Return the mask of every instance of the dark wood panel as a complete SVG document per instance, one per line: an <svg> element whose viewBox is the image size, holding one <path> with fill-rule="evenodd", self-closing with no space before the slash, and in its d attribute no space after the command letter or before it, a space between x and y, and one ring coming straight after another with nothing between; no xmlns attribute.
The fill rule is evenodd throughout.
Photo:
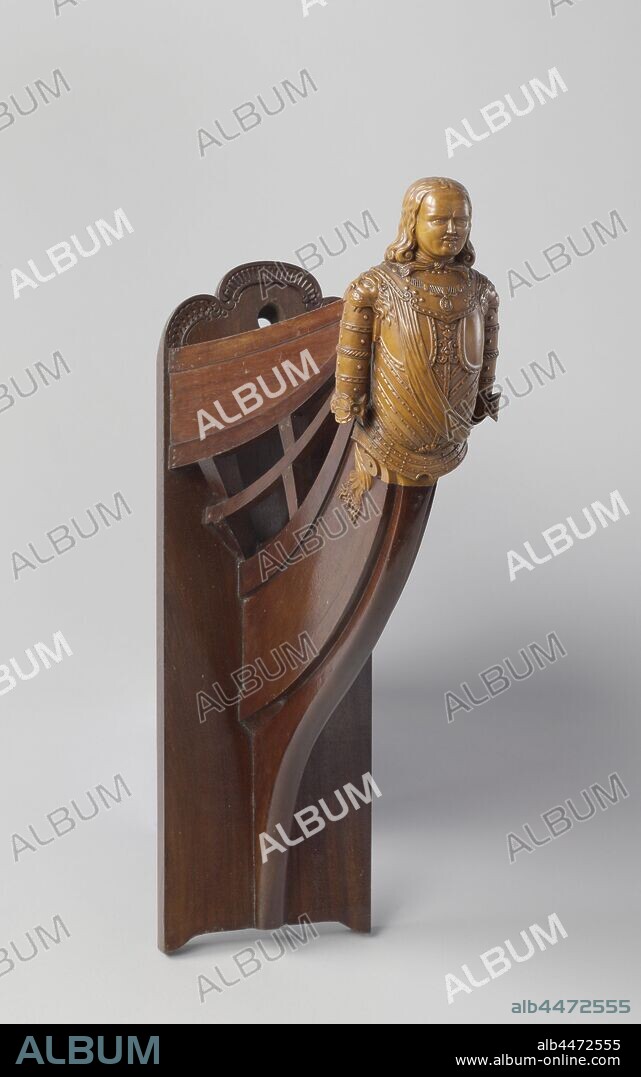
<svg viewBox="0 0 641 1077"><path fill-rule="evenodd" d="M296 267L253 262L226 275L216 296L196 296L180 305L166 327L160 358L159 535L159 833L160 947L170 953L200 933L249 927L273 928L304 914L315 920L337 920L357 930L368 930L370 921L371 808L366 805L263 865L259 838L280 824L290 834L294 812L325 799L349 782L361 788L363 775L371 770L371 652L407 578L429 514L434 489L404 489L374 480L370 497L377 511L339 538L266 580L259 571L260 551L296 548L296 529L339 507L339 491L355 463L348 427L337 428L330 439L318 386L309 381L265 405L263 417L250 414L237 421L230 442L193 439L193 420L206 394L214 398L285 356L315 341L322 364L321 384L333 373L341 303L324 303L315 279ZM286 640L293 644L306 631L317 647L315 658L279 679L244 693L240 673ZM263 275L266 270L283 284L266 305ZM219 702L199 714L197 692ZM276 324L254 330L260 312Z"/></svg>
<svg viewBox="0 0 641 1077"><path fill-rule="evenodd" d="M334 376L336 344L340 314L340 303L333 306L295 320L299 323L297 331L283 340L283 326L275 325L242 336L251 339L251 351L241 341L239 354L222 349L223 341L214 342L203 357L204 344L183 348L173 353L170 381L170 438L169 463L174 468L227 451L256 437L288 416ZM244 416L233 394L250 383L257 387L264 402ZM223 428L211 427L201 439L197 416L199 411L206 411ZM272 393L281 389L274 367L280 371L280 379L286 386L285 392L271 399L262 391L258 380L261 376ZM310 353L316 372L307 357L300 358L303 347ZM254 406L256 401L246 396L246 406ZM217 400L224 415L214 406ZM288 363L292 365L283 372L282 366ZM331 318L324 312L330 308ZM306 322L308 332L302 334ZM192 357L185 359L187 351Z"/></svg>
<svg viewBox="0 0 641 1077"><path fill-rule="evenodd" d="M305 912L312 922L339 921L354 930L369 931L371 926L371 853L372 807L364 804L336 822L327 822L325 830L290 849L286 883L287 901L285 920L294 924ZM332 814L340 814L340 807L333 794L350 782L362 789L361 775L371 773L372 759L371 719L372 693L372 662L369 658L349 691L337 707L315 743L302 779L295 808L297 812L324 799Z"/></svg>

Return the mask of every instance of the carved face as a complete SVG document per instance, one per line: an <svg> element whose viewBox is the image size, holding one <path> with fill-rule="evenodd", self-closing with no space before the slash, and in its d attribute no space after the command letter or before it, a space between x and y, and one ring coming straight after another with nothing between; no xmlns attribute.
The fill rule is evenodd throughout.
<svg viewBox="0 0 641 1077"><path fill-rule="evenodd" d="M454 258L463 249L469 234L471 222L471 210L467 199L459 192L453 189L443 189L426 195L420 206L416 223L416 240L419 252L430 258L441 260Z"/></svg>

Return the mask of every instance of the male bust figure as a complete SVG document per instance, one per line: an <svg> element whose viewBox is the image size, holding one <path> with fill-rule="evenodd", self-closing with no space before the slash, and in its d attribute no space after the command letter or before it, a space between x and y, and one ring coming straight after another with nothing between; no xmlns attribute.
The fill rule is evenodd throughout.
<svg viewBox="0 0 641 1077"><path fill-rule="evenodd" d="M498 337L498 296L491 282L472 267L476 256L470 240L471 204L467 190L456 180L424 177L410 186L404 198L397 239L386 250L385 261L357 278L346 290L337 353L336 389L330 406L338 423L356 420L352 436L356 442L356 467L340 494L352 516L357 517L363 495L376 475L389 484L427 486L456 467L465 456L470 428L488 415L497 419L500 393L493 392Z"/></svg>

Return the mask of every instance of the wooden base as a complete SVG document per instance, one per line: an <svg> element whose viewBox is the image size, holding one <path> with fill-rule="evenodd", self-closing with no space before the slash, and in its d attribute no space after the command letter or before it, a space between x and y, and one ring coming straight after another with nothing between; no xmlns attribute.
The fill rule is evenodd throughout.
<svg viewBox="0 0 641 1077"><path fill-rule="evenodd" d="M349 524L338 493L355 463L349 427L336 425L329 411L341 303L323 299L315 280L297 267L257 262L226 275L216 296L199 296L181 305L168 323L161 347L159 490L159 778L160 948L171 953L199 934L252 927L270 930L306 916L313 921L337 921L362 932L370 929L371 804L363 803L291 847L262 856L261 836L293 835L296 813L325 801L333 815L340 811L334 792L348 784L364 789L363 776L371 773L371 652L406 581L428 518L435 488L408 489L374 480L363 518ZM195 415L234 388L271 372L289 356L302 358L304 348L315 358L316 376L265 402L244 419L199 436ZM264 272L279 287L266 305ZM273 326L257 330L257 317L268 315ZM330 524L326 540L318 540L323 522Z"/></svg>

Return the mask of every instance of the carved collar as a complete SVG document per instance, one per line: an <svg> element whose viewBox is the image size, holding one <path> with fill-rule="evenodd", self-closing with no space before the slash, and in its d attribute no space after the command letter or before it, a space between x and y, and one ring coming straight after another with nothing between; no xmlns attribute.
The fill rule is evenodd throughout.
<svg viewBox="0 0 641 1077"><path fill-rule="evenodd" d="M421 271L425 271L436 274L459 269L464 270L468 268L453 259L446 263L438 262L427 262L415 260L402 265L396 263L395 267L400 276L404 278L410 274Z"/></svg>

